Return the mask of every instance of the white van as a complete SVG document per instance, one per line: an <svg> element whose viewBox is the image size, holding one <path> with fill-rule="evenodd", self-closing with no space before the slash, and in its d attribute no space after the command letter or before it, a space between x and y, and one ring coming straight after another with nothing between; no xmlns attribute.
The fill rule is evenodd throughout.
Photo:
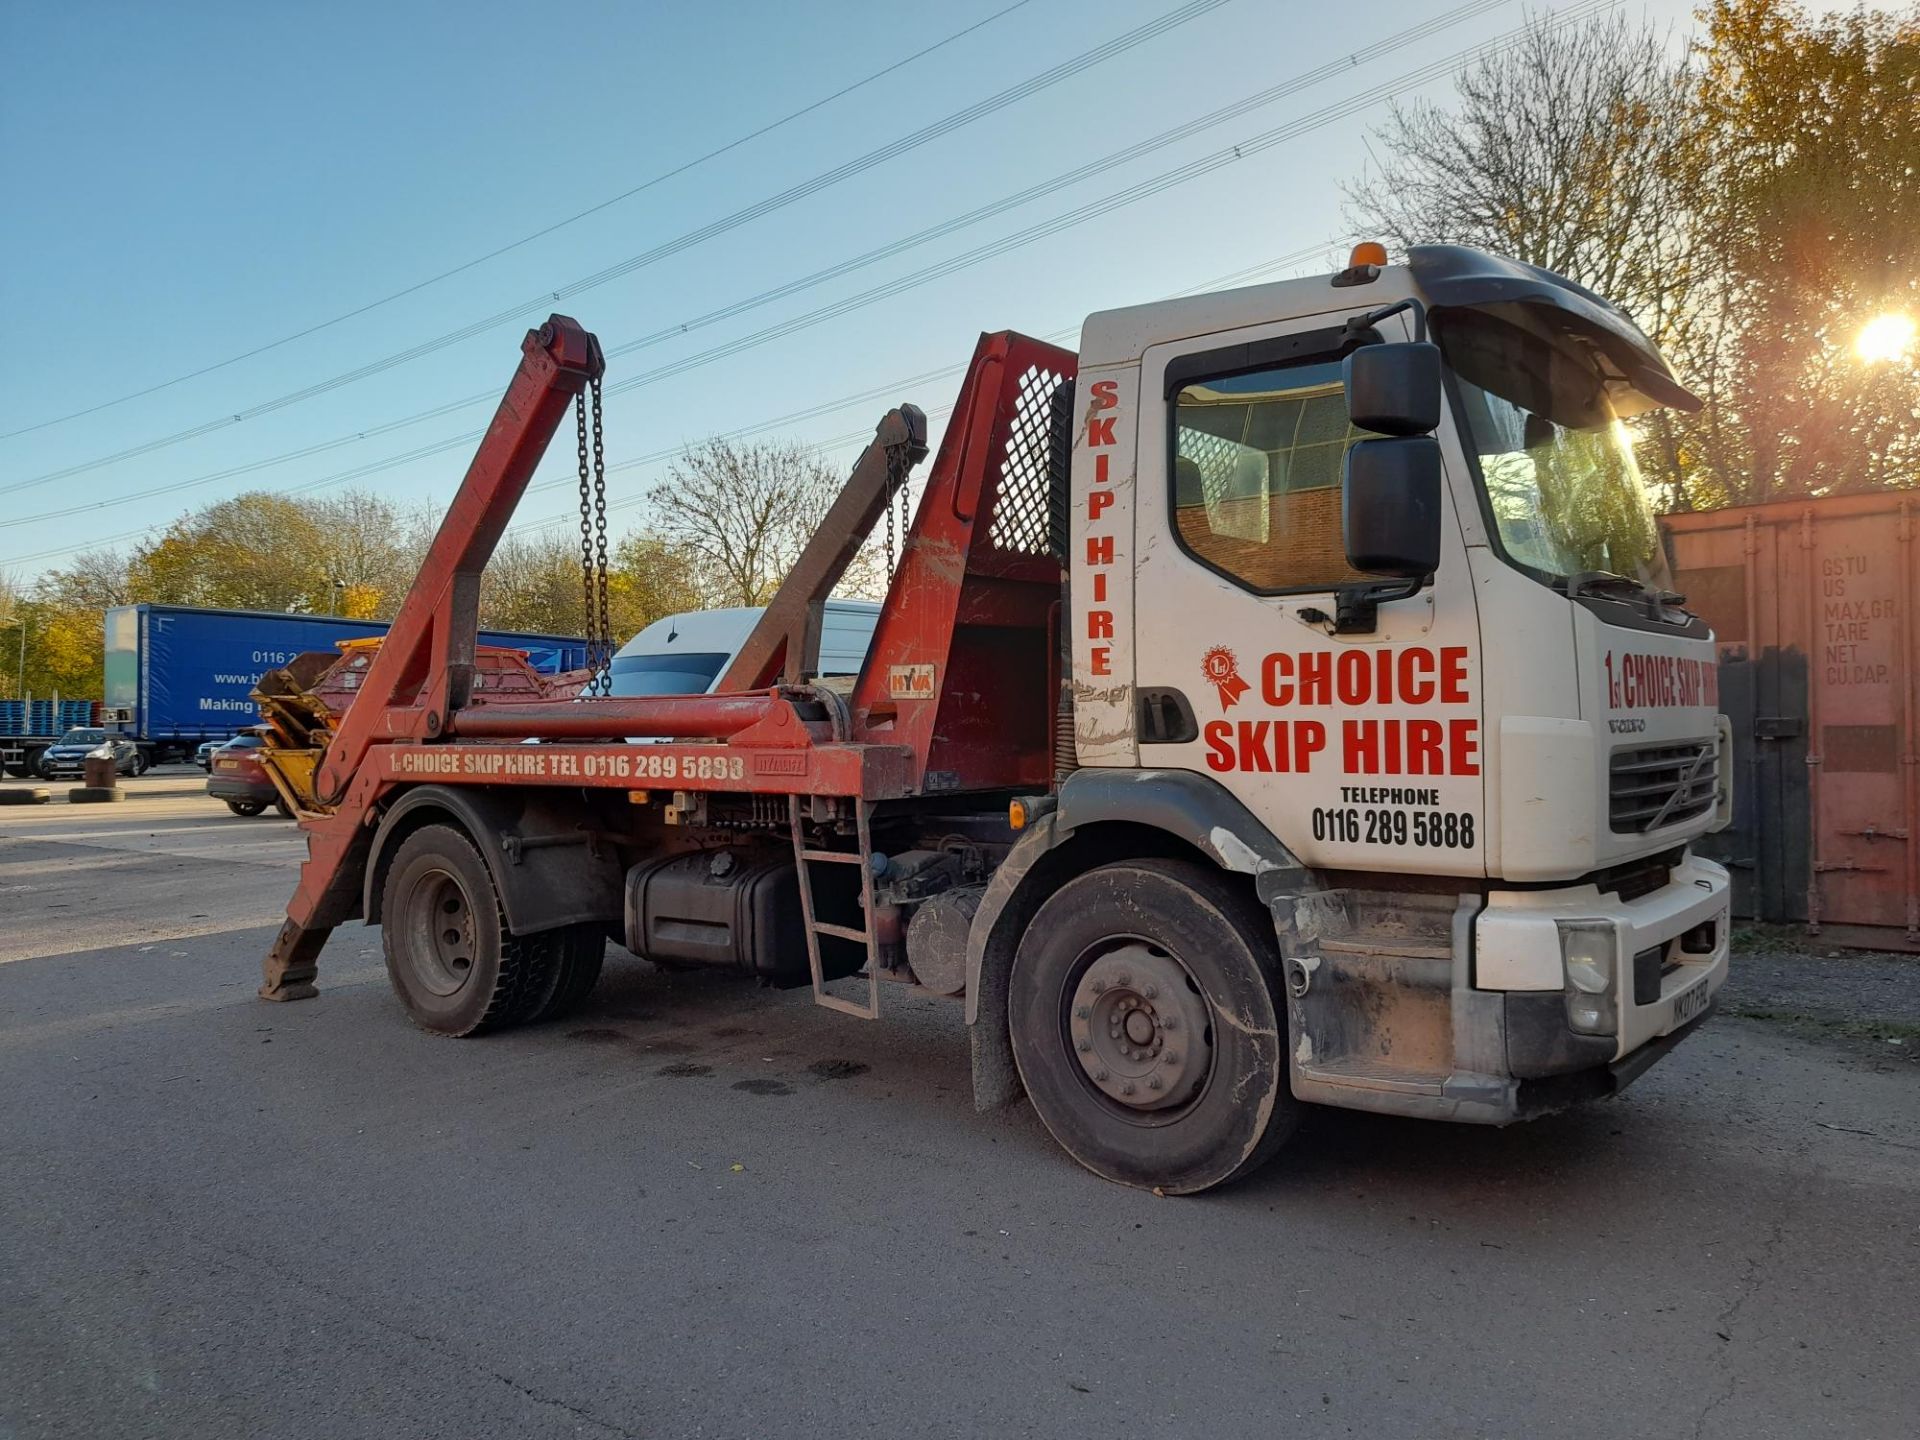
<svg viewBox="0 0 1920 1440"><path fill-rule="evenodd" d="M739 607L675 614L650 624L619 650L611 663L611 694L618 696L689 695L710 692L763 613L763 607ZM824 676L854 676L863 664L882 605L875 601L828 599L824 609L818 673Z"/></svg>

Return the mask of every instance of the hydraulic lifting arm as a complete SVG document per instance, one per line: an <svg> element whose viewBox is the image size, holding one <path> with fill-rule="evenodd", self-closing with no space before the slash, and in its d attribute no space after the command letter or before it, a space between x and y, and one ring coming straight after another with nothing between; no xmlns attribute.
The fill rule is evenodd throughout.
<svg viewBox="0 0 1920 1440"><path fill-rule="evenodd" d="M361 697L345 716L315 774L315 792L335 813L305 821L310 850L283 925L266 961L262 997L281 1000L311 997L318 955L333 927L358 911L359 864L372 834L362 822L371 793L353 796L366 752L377 740L438 738L471 697L481 575L571 401L605 371L599 342L571 318L555 315L523 341L523 358L422 565L363 682Z"/></svg>

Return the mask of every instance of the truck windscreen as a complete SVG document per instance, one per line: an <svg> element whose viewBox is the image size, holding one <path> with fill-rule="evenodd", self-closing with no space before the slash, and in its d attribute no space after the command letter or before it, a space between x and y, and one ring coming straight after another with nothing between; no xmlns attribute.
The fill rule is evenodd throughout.
<svg viewBox="0 0 1920 1440"><path fill-rule="evenodd" d="M1508 560L1550 580L1596 571L1613 572L1660 592L1670 588L1670 578L1650 496L1637 466L1630 434L1609 403L1598 366L1573 340L1552 341L1493 317L1457 309L1435 319L1435 335L1456 378L1463 429L1478 462L1490 511Z"/></svg>

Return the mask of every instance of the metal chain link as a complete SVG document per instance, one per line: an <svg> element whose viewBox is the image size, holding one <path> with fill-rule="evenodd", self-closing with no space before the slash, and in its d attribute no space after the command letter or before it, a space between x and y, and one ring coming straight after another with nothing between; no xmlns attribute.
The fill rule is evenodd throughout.
<svg viewBox="0 0 1920 1440"><path fill-rule="evenodd" d="M898 549L903 552L910 528L910 512L906 484L911 466L904 447L896 447L888 451L887 495L886 502L887 527L886 540L887 576L890 581L896 569L896 524L899 542ZM896 499L898 503L898 514L896 518Z"/></svg>
<svg viewBox="0 0 1920 1440"><path fill-rule="evenodd" d="M577 394L575 405L580 506L580 541L584 627L588 667L591 673L584 694L610 692L610 678L604 673L610 663L612 651L609 592L604 445L601 383L597 378L591 382L591 463L588 442L588 393Z"/></svg>
<svg viewBox="0 0 1920 1440"><path fill-rule="evenodd" d="M886 562L886 575L890 581L896 569L895 516L894 496L890 489L886 501L886 514L887 524L885 544ZM890 487L893 482L893 470L890 462L888 481Z"/></svg>
<svg viewBox="0 0 1920 1440"><path fill-rule="evenodd" d="M593 634L599 646L598 662L595 667L596 689L611 694L610 676L607 672L615 649L610 620L608 542L606 504L606 477L604 453L601 380L596 376L591 383L593 489L597 579L597 625Z"/></svg>
<svg viewBox="0 0 1920 1440"><path fill-rule="evenodd" d="M597 648L593 633L595 616L592 537L591 532L589 453L587 439L586 394L576 394L575 413L576 420L580 515L579 522L583 604L582 628L587 644L586 660L590 675L585 693L593 693L597 686Z"/></svg>

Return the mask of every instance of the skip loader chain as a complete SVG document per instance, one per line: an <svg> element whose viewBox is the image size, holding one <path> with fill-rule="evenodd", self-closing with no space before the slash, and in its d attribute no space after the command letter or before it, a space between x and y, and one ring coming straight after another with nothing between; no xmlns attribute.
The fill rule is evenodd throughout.
<svg viewBox="0 0 1920 1440"><path fill-rule="evenodd" d="M356 918L380 926L393 989L421 1028L466 1036L558 1016L589 995L609 938L663 967L722 966L873 1019L892 984L959 1000L970 1028L976 1104L1028 1100L1062 1147L1102 1177L1172 1193L1200 1191L1248 1172L1280 1147L1308 1102L1499 1125L1619 1089L1699 1024L1727 972L1728 876L1690 846L1730 817L1711 634L1674 593L1621 419L1696 402L1619 309L1556 275L1468 249L1417 247L1402 266L1364 245L1341 273L1100 313L1085 321L1079 355L1008 331L982 336L899 548L865 666L851 683L817 676L824 601L928 453L926 417L911 404L889 411L759 625L708 695L607 696L600 344L563 315L527 336L519 367L385 641L305 656L262 680L270 769L305 829L309 855L265 966L265 999L311 998L328 934ZM481 574L569 405L579 407L583 582L594 652L588 669L554 680L475 638Z"/></svg>

